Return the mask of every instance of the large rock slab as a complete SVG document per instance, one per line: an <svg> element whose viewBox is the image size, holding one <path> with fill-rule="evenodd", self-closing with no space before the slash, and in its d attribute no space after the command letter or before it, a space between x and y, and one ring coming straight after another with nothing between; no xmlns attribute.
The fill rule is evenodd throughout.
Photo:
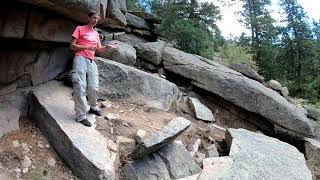
<svg viewBox="0 0 320 180"><path fill-rule="evenodd" d="M162 41L158 42L142 43L141 43L134 46L137 52L137 56L142 59L146 61L150 62L156 65L158 65L162 63L162 52L166 45L166 43Z"/></svg>
<svg viewBox="0 0 320 180"><path fill-rule="evenodd" d="M137 16L130 13L128 13L125 15L128 25L129 25L139 29L145 29L150 30L150 27L148 23L143 19Z"/></svg>
<svg viewBox="0 0 320 180"><path fill-rule="evenodd" d="M264 77L263 77L257 73L254 69L249 66L248 65L239 63L240 64L231 64L229 67L234 70L241 73L242 74L251 79L252 79L256 80L260 82L264 82Z"/></svg>
<svg viewBox="0 0 320 180"><path fill-rule="evenodd" d="M218 95L234 104L247 110L264 116L272 122L288 129L305 135L314 135L310 122L305 115L298 111L296 107L288 102L284 98L274 91L268 88L256 81L248 78L239 73L225 67L217 63L213 62L209 64L201 61L195 56L170 47L166 47L163 54L163 61L165 69L187 78L191 79L194 85Z"/></svg>
<svg viewBox="0 0 320 180"><path fill-rule="evenodd" d="M1 23L0 30L0 37L11 38L23 38L26 27L26 26L28 11L27 7L24 5L5 2L2 2L0 8L0 19L0 25Z"/></svg>
<svg viewBox="0 0 320 180"><path fill-rule="evenodd" d="M175 143L172 143L167 145L159 151L158 152L158 153L164 161L166 165L171 177L175 179L190 176L198 173L202 170L201 169L192 158L190 154L186 148L183 145Z"/></svg>
<svg viewBox="0 0 320 180"><path fill-rule="evenodd" d="M132 158L137 159L146 155L157 151L166 145L171 142L176 138L185 130L191 125L191 122L181 117L177 117L169 122L166 126L162 128L158 131L153 134L149 137L145 139L140 143L136 146L136 148L132 153Z"/></svg>
<svg viewBox="0 0 320 180"><path fill-rule="evenodd" d="M31 107L31 117L35 120L42 131L47 137L49 141L68 165L70 166L74 173L82 179L92 180L109 179L115 179L116 164L117 154L108 149L108 140L101 134L92 127L90 129L75 121L74 103L72 99L72 89L64 86L59 82L53 81L37 87L33 90L31 97L32 106Z"/></svg>
<svg viewBox="0 0 320 180"><path fill-rule="evenodd" d="M203 104L202 104L200 100L196 98L189 98L189 103L195 114L195 116L196 118L204 121L208 121L210 122L214 121L214 117L212 111L207 107Z"/></svg>
<svg viewBox="0 0 320 180"><path fill-rule="evenodd" d="M62 42L68 42L68 44L71 40L71 35L77 25L77 24L71 21L61 17L48 13L34 10L30 12L28 27L26 37L30 39L45 41Z"/></svg>
<svg viewBox="0 0 320 180"><path fill-rule="evenodd" d="M166 167L166 165L159 155L155 154L151 154L146 156L141 159L130 162L126 164L122 170L123 171L123 175L125 179L134 180L169 180L171 179L168 171Z"/></svg>
<svg viewBox="0 0 320 180"><path fill-rule="evenodd" d="M19 1L37 6L45 8L72 19L78 21L78 22L87 23L88 16L88 12L93 11L99 13L102 21L105 17L107 6L107 0L58 0L54 1L50 0L19 0Z"/></svg>
<svg viewBox="0 0 320 180"><path fill-rule="evenodd" d="M136 65L136 50L131 45L118 41L111 41L118 44L118 48L116 49L108 49L106 52L102 53L97 53L97 56L104 57L102 58L110 59L114 61L120 62L120 63L133 66L135 63Z"/></svg>
<svg viewBox="0 0 320 180"><path fill-rule="evenodd" d="M282 142L277 139L266 136L262 134L256 133L243 129L228 129L226 135L226 140L229 150L229 157L210 158L209 164L206 160L204 163L204 172L208 172L206 165L217 168L211 168L213 171L213 177L210 173L204 178L201 174L199 179L209 179L216 177L213 179L289 179L287 180L296 179L302 179L311 180L312 176L310 171L307 167L303 154L298 151L295 147L286 143Z"/></svg>
<svg viewBox="0 0 320 180"><path fill-rule="evenodd" d="M100 76L99 82L100 86L100 98L119 98L126 99L133 102L150 107L161 109L167 111L177 102L179 91L176 85L170 82L159 77L142 71L135 68L124 65L116 62L101 58L96 58Z"/></svg>

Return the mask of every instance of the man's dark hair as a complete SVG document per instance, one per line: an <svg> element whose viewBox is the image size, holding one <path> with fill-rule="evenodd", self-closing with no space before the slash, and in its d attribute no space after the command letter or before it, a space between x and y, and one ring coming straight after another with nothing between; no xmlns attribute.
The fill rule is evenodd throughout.
<svg viewBox="0 0 320 180"><path fill-rule="evenodd" d="M88 13L88 16L91 17L96 14L98 14L96 12L92 11Z"/></svg>

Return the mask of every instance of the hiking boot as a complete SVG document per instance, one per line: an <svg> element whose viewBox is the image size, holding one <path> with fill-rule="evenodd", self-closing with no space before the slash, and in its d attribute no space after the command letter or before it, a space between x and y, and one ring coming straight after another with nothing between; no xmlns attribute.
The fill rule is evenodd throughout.
<svg viewBox="0 0 320 180"><path fill-rule="evenodd" d="M85 119L81 121L78 121L85 126L90 127L93 125L86 119Z"/></svg>
<svg viewBox="0 0 320 180"><path fill-rule="evenodd" d="M91 108L90 107L89 113L90 113L94 114L98 116L102 116L102 110L101 109L97 109L95 110Z"/></svg>

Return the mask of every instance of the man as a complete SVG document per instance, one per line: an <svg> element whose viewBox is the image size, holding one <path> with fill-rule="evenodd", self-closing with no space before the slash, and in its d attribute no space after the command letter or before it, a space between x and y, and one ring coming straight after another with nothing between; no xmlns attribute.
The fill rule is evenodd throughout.
<svg viewBox="0 0 320 180"><path fill-rule="evenodd" d="M97 105L97 96L99 76L98 73L97 66L94 59L95 51L103 52L110 48L117 48L117 45L115 43L105 46L101 46L99 35L97 31L93 29L97 24L99 19L99 15L94 12L90 12L88 15L89 24L82 26L77 26L73 34L72 35L72 39L70 45L71 50L75 51L75 55L73 65L72 78L74 94L75 109L76 115L76 120L86 126L91 126L92 124L88 121L87 116L87 104L86 93L88 96L88 100L90 107L89 113L92 113L101 116L102 115L101 110Z"/></svg>

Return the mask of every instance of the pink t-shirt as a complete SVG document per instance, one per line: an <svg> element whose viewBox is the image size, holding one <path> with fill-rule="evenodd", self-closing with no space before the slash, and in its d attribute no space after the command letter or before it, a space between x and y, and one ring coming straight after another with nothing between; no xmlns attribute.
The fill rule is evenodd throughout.
<svg viewBox="0 0 320 180"><path fill-rule="evenodd" d="M88 46L92 46L97 48L100 43L100 40L98 32L85 25L83 26L77 26L72 36L73 37L78 40L77 41L76 44L81 45ZM94 59L95 51L93 51L85 49L85 50L76 51L75 54L75 55L82 56L86 57L90 59Z"/></svg>

